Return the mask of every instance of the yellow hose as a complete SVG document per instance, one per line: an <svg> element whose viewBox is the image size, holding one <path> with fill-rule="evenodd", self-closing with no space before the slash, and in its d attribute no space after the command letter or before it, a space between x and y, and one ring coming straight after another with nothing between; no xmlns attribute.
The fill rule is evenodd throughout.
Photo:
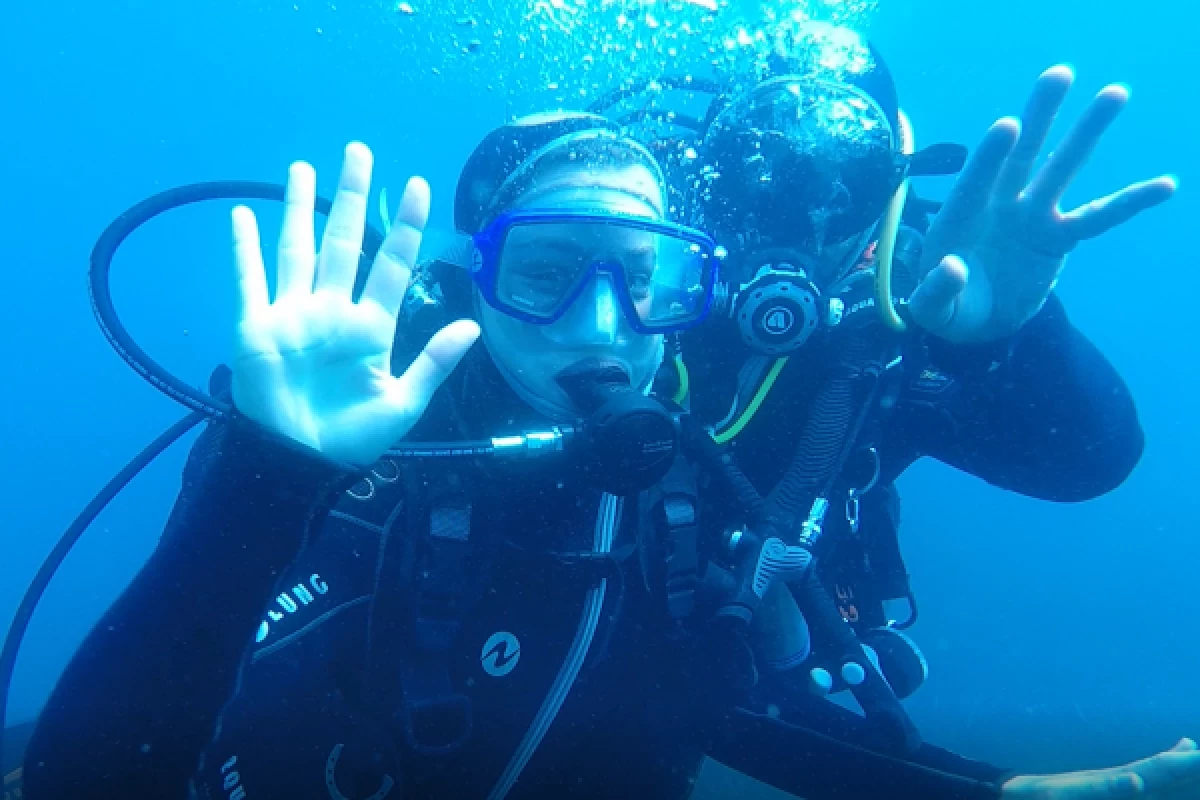
<svg viewBox="0 0 1200 800"><path fill-rule="evenodd" d="M677 354L674 359L678 378L678 388L673 398L673 402L678 405L682 406L688 397L690 386L690 379L689 374L681 354Z"/></svg>
<svg viewBox="0 0 1200 800"><path fill-rule="evenodd" d="M878 247L875 283L876 302L880 315L887 326L898 332L904 332L907 326L896 311L891 290L894 254L901 220L909 188L909 178L905 177L890 202L884 218ZM906 115L901 110L898 114L899 120L899 135L902 153L907 156L915 153L915 141L911 124Z"/></svg>
<svg viewBox="0 0 1200 800"><path fill-rule="evenodd" d="M772 388L779 374L788 361L788 357L781 357L775 361L766 377L747 407L731 427L719 433L713 435L713 440L719 444L724 444L738 435L751 420Z"/></svg>

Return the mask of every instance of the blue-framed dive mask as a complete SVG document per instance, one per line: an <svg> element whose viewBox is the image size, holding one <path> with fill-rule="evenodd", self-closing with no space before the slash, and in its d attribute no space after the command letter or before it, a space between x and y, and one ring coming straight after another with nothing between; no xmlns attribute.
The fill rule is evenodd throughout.
<svg viewBox="0 0 1200 800"><path fill-rule="evenodd" d="M720 251L713 239L696 229L641 217L603 212L556 210L521 210L501 214L477 234L462 237L458 247L440 258L468 269L484 301L497 311L531 324L544 325L561 320L597 274L607 275L630 328L641 334L664 334L689 328L704 319L712 304Z"/></svg>

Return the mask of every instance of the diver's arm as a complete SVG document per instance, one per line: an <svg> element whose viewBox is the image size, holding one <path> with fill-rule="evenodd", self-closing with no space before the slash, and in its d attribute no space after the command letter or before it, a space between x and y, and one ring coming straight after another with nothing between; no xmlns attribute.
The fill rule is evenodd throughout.
<svg viewBox="0 0 1200 800"><path fill-rule="evenodd" d="M183 488L158 548L133 581L92 630L69 663L43 711L25 758L26 796L34 799L72 797L183 797L201 751L212 737L216 715L233 692L240 660L281 571L296 556L312 523L324 514L342 473L309 451L240 420L213 425L196 444L185 470Z"/></svg>
<svg viewBox="0 0 1200 800"><path fill-rule="evenodd" d="M728 716L708 754L717 761L779 789L810 800L825 798L870 797L885 800L993 799L1001 796L1000 780L1004 777L999 770L924 746L912 759L899 759L881 754L817 731L739 708Z"/></svg>
<svg viewBox="0 0 1200 800"><path fill-rule="evenodd" d="M884 453L907 455L888 469L893 475L919 456L929 455L975 475L995 485L1041 499L1064 502L1088 500L1119 487L1139 461L1145 442L1131 393L1111 363L1069 321L1060 301L1052 295L1042 310L1012 338L988 345L954 345L926 336L930 367L951 380L947 383L928 373L916 377L899 402L894 426L889 426Z"/></svg>

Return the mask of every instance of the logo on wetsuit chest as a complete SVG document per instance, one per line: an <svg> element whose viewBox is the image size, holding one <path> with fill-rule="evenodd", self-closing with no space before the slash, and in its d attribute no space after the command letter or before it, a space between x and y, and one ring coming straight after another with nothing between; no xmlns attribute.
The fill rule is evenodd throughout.
<svg viewBox="0 0 1200 800"><path fill-rule="evenodd" d="M315 573L309 577L307 584L299 583L278 595L274 600L274 607L268 609L267 614L268 619L262 620L255 638L256 643L262 643L270 633L270 622L280 622L288 615L296 613L299 609L312 603L315 599L314 595L326 595L330 586Z"/></svg>
<svg viewBox="0 0 1200 800"><path fill-rule="evenodd" d="M516 666L520 656L520 645L516 637L512 633L501 631L490 636L484 644L481 653L481 661L484 672L493 677L502 677L508 675Z"/></svg>

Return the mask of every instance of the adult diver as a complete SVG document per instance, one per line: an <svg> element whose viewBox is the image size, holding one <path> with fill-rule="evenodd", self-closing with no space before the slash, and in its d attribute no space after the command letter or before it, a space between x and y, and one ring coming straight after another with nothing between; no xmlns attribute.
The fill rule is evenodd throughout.
<svg viewBox="0 0 1200 800"><path fill-rule="evenodd" d="M464 168L455 199L455 221L466 245L430 268L443 273L419 293L409 287L429 204L428 186L414 178L360 291L355 288L372 163L367 148L350 144L319 253L312 228L315 176L302 162L291 167L272 296L253 214L241 206L232 213L240 305L230 374L222 391L234 410L206 430L188 458L181 494L154 555L85 639L56 686L26 752L26 798L135 796L225 798L458 796L687 797L703 758L756 739L812 766L778 782L767 768L759 776L803 796L996 797L1002 788L868 752L738 708L739 687L728 680L745 663L727 626L670 614L662 577L664 559L645 534L665 514L655 488L680 460L678 422L646 394L663 355L664 337L702 319L716 279L716 243L696 230L665 222L664 177L648 151L596 116L560 114L508 125L484 139ZM388 457L399 440L429 449L428 462ZM442 459L464 441L490 441L473 460ZM496 458L503 449L527 456L516 465ZM424 304L444 310L431 325Z"/></svg>
<svg viewBox="0 0 1200 800"><path fill-rule="evenodd" d="M696 231L664 222L665 180L650 153L596 116L566 115L528 119L488 135L465 166L455 198L455 220L467 246L433 266L445 271L428 293L407 291L429 204L428 187L414 178L360 292L355 286L372 160L364 145L350 144L319 254L313 233L314 173L300 162L290 172L272 297L253 215L242 206L232 214L240 303L231 372L218 394L232 399L232 411L207 429L190 453L181 494L155 553L74 654L41 716L24 758L25 797L311 797L619 795L686 796L735 699L724 682L720 653L737 642L665 614L653 553L641 546L645 488L677 460L674 421L646 392L662 359L664 333L698 322L708 305L716 275L714 242ZM515 465L480 447L477 458L450 462L433 454L455 450L464 439L527 455ZM387 457L400 439L432 453L428 462ZM448 314L426 331L423 301L437 295ZM953 791L992 791L987 785L952 779ZM822 787L801 781L789 789L820 797ZM946 777L914 771L917 789Z"/></svg>
<svg viewBox="0 0 1200 800"><path fill-rule="evenodd" d="M1122 86L1103 88L1043 167L1033 169L1075 76L1067 67L1052 67L1038 79L1021 119L1004 118L989 129L941 207L915 197L909 178L958 171L963 160L950 145L917 150L890 75L875 49L864 42L842 62L771 55L766 71L747 87L714 89L715 99L703 117L665 116L682 135L661 135L661 114L635 108L624 121L651 118L649 144L672 165L674 194L685 222L707 231L726 249L715 312L704 325L681 334L660 388L699 415L757 490L778 500L776 511L810 546L822 581L887 682L902 699L922 685L928 667L917 644L901 630L915 621L916 604L899 548L897 477L918 459L929 455L1005 489L1058 502L1084 501L1117 487L1139 461L1143 441L1132 398L1115 370L1069 321L1053 290L1070 250L1170 198L1177 184L1172 176L1144 181L1065 213L1057 204L1129 96ZM753 708L867 747L878 746L877 732L855 715L817 697L862 681L862 671L813 647L801 621L799 634L772 643ZM1009 780L1003 790L1013 796L1108 796L1170 790L1176 777L1167 766L1196 760L1195 744L1188 739L1137 766ZM997 781L1003 772L927 745L907 757L949 772ZM769 763L780 776L792 767L780 753L758 745L732 763L749 772ZM604 99L599 108L629 99L626 91Z"/></svg>

